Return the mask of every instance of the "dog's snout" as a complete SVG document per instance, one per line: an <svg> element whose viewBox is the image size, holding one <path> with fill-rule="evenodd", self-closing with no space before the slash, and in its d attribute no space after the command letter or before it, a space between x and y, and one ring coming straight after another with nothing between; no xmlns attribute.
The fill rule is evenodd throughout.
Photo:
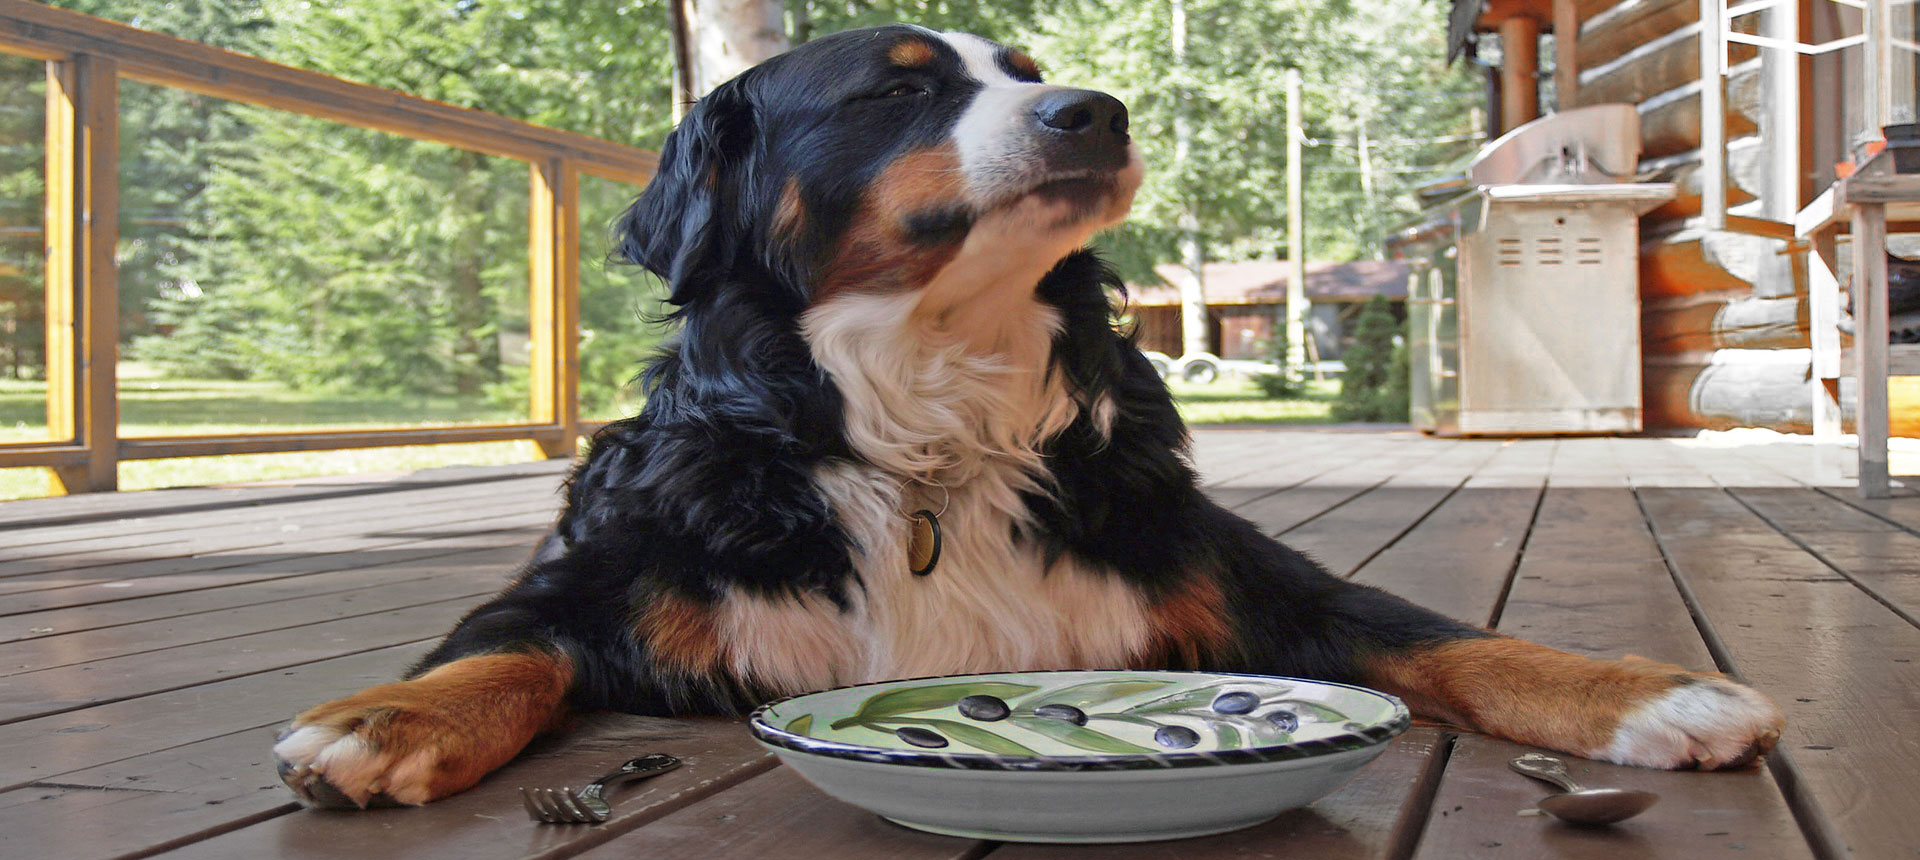
<svg viewBox="0 0 1920 860"><path fill-rule="evenodd" d="M1112 96L1092 90L1064 89L1047 94L1034 103L1033 112L1037 122L1050 131L1098 136L1108 134L1123 139L1127 136L1129 125L1128 113L1124 104Z"/></svg>

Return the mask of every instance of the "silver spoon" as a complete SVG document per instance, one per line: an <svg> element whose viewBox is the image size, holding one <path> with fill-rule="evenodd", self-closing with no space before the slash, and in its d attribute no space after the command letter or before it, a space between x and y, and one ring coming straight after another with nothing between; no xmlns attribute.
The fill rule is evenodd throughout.
<svg viewBox="0 0 1920 860"><path fill-rule="evenodd" d="M1604 825L1626 820L1648 809L1660 798L1657 794L1645 791L1613 788L1586 789L1572 780L1565 763L1559 759L1538 753L1528 753L1512 760L1509 767L1521 774L1553 784L1562 789L1563 793L1549 795L1538 802L1538 808L1566 822L1582 825Z"/></svg>

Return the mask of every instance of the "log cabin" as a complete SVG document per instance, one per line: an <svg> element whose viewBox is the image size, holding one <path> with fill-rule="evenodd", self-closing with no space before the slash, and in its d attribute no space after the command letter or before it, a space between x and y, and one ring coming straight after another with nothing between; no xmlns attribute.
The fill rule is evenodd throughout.
<svg viewBox="0 0 1920 860"><path fill-rule="evenodd" d="M1649 430L1751 427L1806 433L1813 428L1808 288L1785 252L1796 214L1836 181L1869 131L1863 81L1863 10L1831 0L1780 0L1757 12L1726 17L1729 4L1714 0L1454 0L1448 40L1453 54L1499 54L1489 66L1489 113L1500 133L1557 109L1608 103L1632 103L1640 116L1642 177L1676 183L1678 196L1642 217L1639 265L1645 420ZM1915 69L1911 53L1892 50L1888 123L1915 122ZM1920 436L1920 377L1895 377L1889 386L1894 435ZM1702 10L1722 18L1706 33L1726 50L1724 83L1702 81ZM1894 5L1890 28L1912 39L1913 6ZM1727 227L1710 228L1703 200L1716 199L1723 193ZM1920 258L1920 235L1891 240L1895 254ZM1811 54L1750 44L1768 39L1826 48ZM1719 130L1703 122L1703 96L1721 105ZM1724 184L1716 188L1701 166L1724 163ZM1849 276L1841 253L1840 283Z"/></svg>

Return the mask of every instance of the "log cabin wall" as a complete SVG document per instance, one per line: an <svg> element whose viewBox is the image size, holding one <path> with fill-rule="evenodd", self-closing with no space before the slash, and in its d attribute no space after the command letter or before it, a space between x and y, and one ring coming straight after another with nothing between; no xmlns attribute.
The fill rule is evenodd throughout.
<svg viewBox="0 0 1920 860"><path fill-rule="evenodd" d="M1703 228L1701 221L1701 105L1699 0L1611 0L1583 5L1575 48L1579 86L1567 107L1623 101L1637 105L1641 117L1642 171L1677 184L1677 198L1643 217L1640 273L1646 422L1649 429L1763 427L1798 433L1811 430L1811 405L1806 382L1810 362L1807 296L1796 288L1779 240ZM1846 98L1820 98L1819 75L1798 59L1761 58L1751 46L1730 45L1726 103L1728 205L1732 213L1781 220L1810 196L1816 157L1831 165L1840 143L1806 138L1802 129L1841 127L1806 116L1808 105L1844 105ZM1770 101L1763 64L1782 61L1802 64L1802 120L1778 130L1765 128ZM1768 189L1771 135L1794 134L1801 152L1800 188ZM1803 28L1814 10L1835 4L1803 1ZM1745 28L1758 23L1756 15L1736 20ZM1829 80L1845 79L1837 71L1827 70Z"/></svg>

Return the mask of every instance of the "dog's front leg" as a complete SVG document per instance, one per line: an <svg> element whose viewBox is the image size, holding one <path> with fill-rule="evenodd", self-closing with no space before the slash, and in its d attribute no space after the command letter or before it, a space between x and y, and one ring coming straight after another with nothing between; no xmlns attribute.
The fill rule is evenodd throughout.
<svg viewBox="0 0 1920 860"><path fill-rule="evenodd" d="M1492 636L1427 643L1362 659L1366 683L1401 696L1416 713L1513 740L1623 764L1672 769L1723 769L1743 766L1771 749L1778 738L1784 721L1776 706L1756 691L1717 675L1694 673L1676 666L1640 659L1598 660L1516 639Z"/></svg>
<svg viewBox="0 0 1920 860"><path fill-rule="evenodd" d="M283 779L305 803L323 807L365 806L377 798L415 806L464 790L515 756L532 738L561 720L574 671L569 659L557 653L532 650L469 655L442 663L411 679L369 688L349 697L316 706L298 715L273 749Z"/></svg>

